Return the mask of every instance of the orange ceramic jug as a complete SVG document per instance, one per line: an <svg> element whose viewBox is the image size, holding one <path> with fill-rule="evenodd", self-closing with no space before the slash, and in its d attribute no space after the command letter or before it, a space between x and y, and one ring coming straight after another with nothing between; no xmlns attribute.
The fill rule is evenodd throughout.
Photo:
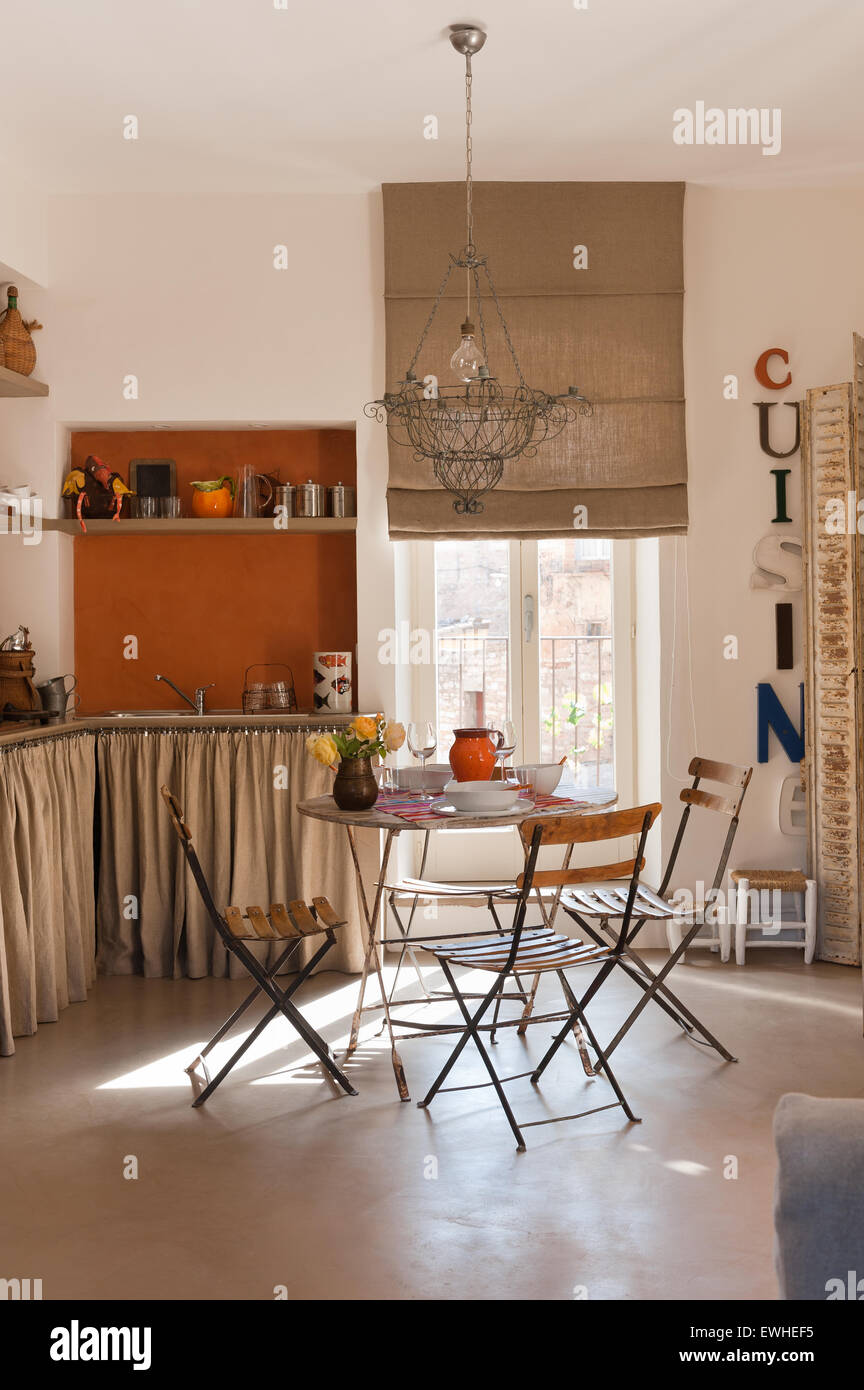
<svg viewBox="0 0 864 1390"><path fill-rule="evenodd" d="M234 503L235 486L234 479L226 475L219 479L205 482L193 482L191 485L193 489L191 509L194 516L204 518L226 518L232 515Z"/></svg>
<svg viewBox="0 0 864 1390"><path fill-rule="evenodd" d="M495 752L504 736L498 731L490 731L484 728L464 728L454 730L454 741L449 754L450 765L457 781L489 781L496 763Z"/></svg>

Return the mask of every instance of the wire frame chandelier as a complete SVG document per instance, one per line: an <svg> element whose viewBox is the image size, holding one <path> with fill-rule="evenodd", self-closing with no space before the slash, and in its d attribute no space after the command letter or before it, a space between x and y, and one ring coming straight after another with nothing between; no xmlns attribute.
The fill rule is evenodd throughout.
<svg viewBox="0 0 864 1390"><path fill-rule="evenodd" d="M505 461L535 455L539 445L558 434L579 415L592 415L591 403L573 386L563 395L551 395L526 383L488 267L486 257L479 254L474 242L472 115L472 57L485 45L486 32L472 25L451 26L450 41L456 51L465 57L466 145L466 243L459 255L452 255L403 381L396 391L366 405L364 414L385 424L395 443L412 449L416 462L431 461L436 479L453 496L455 512L472 516L484 510L483 497L501 482ZM454 271L466 271L466 315L461 327L461 340L449 363L460 385L442 388L435 374L418 380L415 370L429 332ZM481 289L484 282L493 303L518 382L514 387L502 384L490 370ZM472 300L476 308L480 343L472 317Z"/></svg>

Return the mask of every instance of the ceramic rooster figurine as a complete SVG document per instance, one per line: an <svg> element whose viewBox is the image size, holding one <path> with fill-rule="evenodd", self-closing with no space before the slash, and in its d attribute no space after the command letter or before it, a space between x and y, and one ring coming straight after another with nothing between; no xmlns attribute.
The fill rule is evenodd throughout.
<svg viewBox="0 0 864 1390"><path fill-rule="evenodd" d="M111 470L100 458L91 455L86 458L84 469L74 469L66 476L61 494L65 497L77 496L76 514L83 532L87 530L83 512L90 512L93 518L111 515L113 520L119 521L124 496L131 495L131 491L123 481L119 474Z"/></svg>

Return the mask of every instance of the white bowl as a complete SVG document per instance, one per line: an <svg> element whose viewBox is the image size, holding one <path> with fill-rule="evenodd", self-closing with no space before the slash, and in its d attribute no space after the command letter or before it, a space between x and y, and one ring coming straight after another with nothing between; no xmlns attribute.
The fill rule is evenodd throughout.
<svg viewBox="0 0 864 1390"><path fill-rule="evenodd" d="M513 769L520 782L524 783L536 793L542 795L552 795L558 787L565 769L565 765L553 764L518 765Z"/></svg>
<svg viewBox="0 0 864 1390"><path fill-rule="evenodd" d="M448 802L461 811L470 812L487 812L491 814L503 814L514 808L520 794L519 788L488 781L468 781L458 782L453 780L443 790Z"/></svg>
<svg viewBox="0 0 864 1390"><path fill-rule="evenodd" d="M397 769L397 786L399 790L410 791L426 791L437 794L441 794L452 777L452 770L449 764L427 764L423 770L418 766L410 766Z"/></svg>

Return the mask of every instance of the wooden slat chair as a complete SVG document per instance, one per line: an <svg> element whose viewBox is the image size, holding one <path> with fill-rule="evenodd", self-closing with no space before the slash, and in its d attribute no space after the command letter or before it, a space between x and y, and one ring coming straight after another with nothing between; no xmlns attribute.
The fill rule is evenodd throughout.
<svg viewBox="0 0 864 1390"><path fill-rule="evenodd" d="M640 885L622 950L616 963L643 991L643 995L604 1050L607 1061L648 1003L653 1001L695 1041L715 1049L727 1062L737 1060L664 983L697 933L706 925L705 916L717 899L738 825L741 806L754 769L695 757L688 768L694 783L679 794L684 807L663 877L657 891ZM655 975L632 945L647 920L670 920L677 913L666 897L691 812L695 808L728 818L728 826L711 890L707 891L705 906L684 923L684 932L660 972ZM594 943L602 943L619 930L612 924L623 916L627 896L614 886L591 889L570 889L561 894L561 906ZM722 796L704 790L699 784L704 779L731 788L730 795Z"/></svg>
<svg viewBox="0 0 864 1390"><path fill-rule="evenodd" d="M512 891L512 884L504 881L469 883L442 882L424 879L425 855L429 844L424 844L424 858L418 878L402 877L385 883L386 903L399 932L398 938L385 934L381 943L386 947L398 947L399 953L393 979L389 993L389 1003L393 1005L401 972L406 960L410 961L419 986L423 994L424 999L400 999L400 1005L430 1002L442 991L430 990L425 982L416 955L416 949L426 950L428 941L432 939L445 940L447 933L424 934L423 938L412 938L411 932L418 905L422 902L437 902L483 903L492 917L496 932L507 930L500 921L495 906L496 900L506 897ZM403 920L400 909L409 908L407 922ZM470 935L487 935L487 931ZM431 832L425 831L427 841Z"/></svg>
<svg viewBox="0 0 864 1390"><path fill-rule="evenodd" d="M455 1048L420 1105L426 1108L439 1091L472 1089L476 1086L446 1087L442 1085L470 1039L475 1045L491 1080L474 1085L493 1086L521 1151L525 1146L522 1129L579 1117L621 1105L630 1121L638 1122L586 1020L585 1005L617 964L626 942L635 902L648 832L660 809L659 804L593 815L536 817L524 823L530 846L526 867L517 880L518 898L512 929L500 936L427 947L437 957L464 1020ZM509 974L539 975L552 971L556 972L569 1004L563 1023L539 1064L531 1071L504 1078L499 1077L480 1035L502 1026L495 1021L484 1025L483 1019L499 995ZM535 1084L577 1022L582 1027L617 1098L613 1102L573 1114L520 1123L514 1115L502 1086L508 1082L529 1075ZM542 884L587 882L598 878L627 880L625 907L616 941L586 945L558 933L549 925L525 929L525 917L532 893ZM541 846L599 842L637 834L639 839L634 859L598 867L537 871L536 864ZM456 965L494 975L493 982L472 1015L454 972ZM583 999L576 999L564 971L587 965L601 967ZM527 1026L546 1021L546 1015L532 1015L524 1021Z"/></svg>
<svg viewBox="0 0 864 1390"><path fill-rule="evenodd" d="M311 908L301 900L270 905L269 914L259 906L249 905L245 911L231 905L219 914L192 843L192 837L177 799L164 784L162 794L190 869L214 927L226 949L242 963L256 985L186 1069L194 1086L198 1086L196 1072L200 1065L207 1083L193 1101L193 1107L202 1106L244 1053L277 1015L282 1014L318 1059L324 1071L350 1095L357 1095L356 1090L334 1061L327 1043L304 1018L290 999L336 942L336 932L346 924L324 897L313 897ZM274 1003L212 1080L205 1057L263 992ZM275 976L304 940L324 938L306 965L302 966L284 991L275 983ZM247 942L286 943L273 964L266 969L247 946Z"/></svg>

